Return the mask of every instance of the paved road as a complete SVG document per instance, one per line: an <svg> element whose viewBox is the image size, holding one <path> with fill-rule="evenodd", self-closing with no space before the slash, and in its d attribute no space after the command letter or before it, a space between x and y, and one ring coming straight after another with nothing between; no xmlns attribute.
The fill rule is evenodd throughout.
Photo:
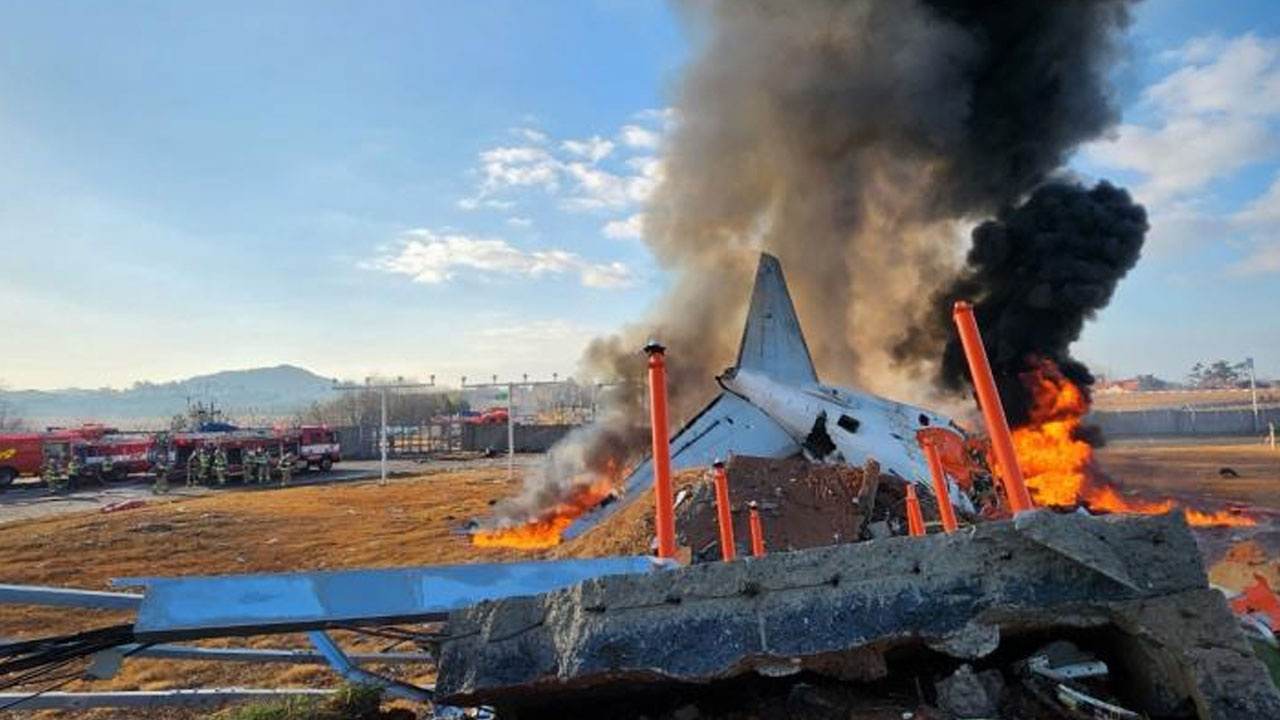
<svg viewBox="0 0 1280 720"><path fill-rule="evenodd" d="M90 485L64 495L51 495L40 481L25 479L0 492L0 524L43 517L98 509L115 503L138 499L148 500L156 497L151 491L151 478L140 477L124 482L112 483L105 487ZM377 469L344 466L327 473L300 473L293 476L290 486L297 486L355 481L377 477ZM189 488L174 484L169 497L196 497L213 493L244 491L246 487L237 483L224 487L199 487ZM274 486L249 486L248 489L265 490Z"/></svg>
<svg viewBox="0 0 1280 720"><path fill-rule="evenodd" d="M66 495L51 495L40 480L25 478L0 492L0 524L99 509L115 503L133 500L150 500L156 497L151 491L151 479L141 476L126 482L113 483L104 488L91 484ZM296 473L292 478L290 487L359 481L379 478L381 464L377 461L346 461L329 473L313 472ZM425 463L413 460L388 460L388 475L392 477L417 474L428 470L464 466L506 468L506 457L463 460L433 460ZM267 491L279 485L243 485L235 483L224 487L202 487L188 488L178 484L173 485L168 497L194 497L223 492ZM517 455L517 473L539 460L541 455Z"/></svg>

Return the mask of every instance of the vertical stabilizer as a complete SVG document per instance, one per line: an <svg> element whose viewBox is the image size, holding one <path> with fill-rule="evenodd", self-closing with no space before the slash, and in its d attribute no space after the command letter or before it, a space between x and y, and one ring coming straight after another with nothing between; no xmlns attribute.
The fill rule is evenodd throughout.
<svg viewBox="0 0 1280 720"><path fill-rule="evenodd" d="M737 362L738 368L762 372L781 382L797 384L817 383L817 376L778 259L772 255L762 252Z"/></svg>

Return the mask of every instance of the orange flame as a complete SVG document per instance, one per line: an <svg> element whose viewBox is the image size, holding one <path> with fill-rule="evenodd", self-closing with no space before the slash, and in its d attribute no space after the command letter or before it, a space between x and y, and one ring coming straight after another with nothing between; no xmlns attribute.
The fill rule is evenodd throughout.
<svg viewBox="0 0 1280 720"><path fill-rule="evenodd" d="M1092 446L1080 438L1078 432L1083 418L1089 411L1089 401L1080 388L1066 378L1052 360L1042 360L1034 370L1023 375L1022 380L1033 395L1029 424L1012 432L1015 449L1029 491L1037 506L1073 507L1083 505L1094 511L1161 514L1179 507L1173 499L1145 500L1123 496L1096 471ZM1257 523L1253 518L1225 511L1210 512L1189 508L1183 508L1188 524L1200 526L1249 526Z"/></svg>
<svg viewBox="0 0 1280 720"><path fill-rule="evenodd" d="M522 549L543 549L553 547L560 543L562 533L577 517L594 507L612 493L613 482L607 477L596 481L577 484L563 501L544 511L536 518L524 524L473 533L471 537L472 544L479 547L502 547Z"/></svg>

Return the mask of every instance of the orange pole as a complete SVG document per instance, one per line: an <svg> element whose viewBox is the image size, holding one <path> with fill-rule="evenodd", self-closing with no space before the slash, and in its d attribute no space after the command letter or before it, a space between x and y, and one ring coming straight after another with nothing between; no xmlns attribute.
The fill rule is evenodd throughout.
<svg viewBox="0 0 1280 720"><path fill-rule="evenodd" d="M733 532L727 474L724 463L718 460L713 464L715 483L716 500L722 556L724 562L734 561L736 550Z"/></svg>
<svg viewBox="0 0 1280 720"><path fill-rule="evenodd" d="M652 340L644 349L648 356L648 376L649 381L652 437L652 464L655 480L655 521L658 543L658 557L666 559L674 559L676 555L672 482L671 477L665 366L665 347Z"/></svg>
<svg viewBox="0 0 1280 720"><path fill-rule="evenodd" d="M761 522L757 503L754 501L748 502L749 514L749 523L751 535L751 543L752 555L755 557L762 557L765 553L765 547Z"/></svg>
<svg viewBox="0 0 1280 720"><path fill-rule="evenodd" d="M938 504L940 517L945 533L952 533L958 528L953 506L949 498L949 488L937 446L932 437L924 436L921 441L931 476L936 499Z"/></svg>
<svg viewBox="0 0 1280 720"><path fill-rule="evenodd" d="M1034 508L1021 473L1008 424L974 315L972 304L959 299L954 305L953 317L958 329L977 395L1007 497L1014 514Z"/></svg>
<svg viewBox="0 0 1280 720"><path fill-rule="evenodd" d="M913 536L921 536L925 534L925 526L920 504L915 489L914 484L908 482L906 490L906 511L909 533Z"/></svg>

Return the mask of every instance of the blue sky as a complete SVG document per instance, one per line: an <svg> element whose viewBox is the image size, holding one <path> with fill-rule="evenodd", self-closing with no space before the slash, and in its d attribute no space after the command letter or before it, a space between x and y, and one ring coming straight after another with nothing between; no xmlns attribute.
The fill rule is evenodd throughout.
<svg viewBox="0 0 1280 720"><path fill-rule="evenodd" d="M585 339L642 315L665 282L636 233L638 213L661 172L658 142L673 120L666 109L690 42L667 3L645 0L416 2L0 2L0 242L6 270L0 277L6 340L0 380L12 387L117 386L238 367L293 363L333 376L569 374ZM1084 175L1110 177L1130 185L1151 210L1154 228L1145 258L1077 349L1100 369L1179 376L1196 360L1256 356L1260 372L1280 377L1280 15L1271 3L1150 0L1140 9L1128 58L1115 75L1126 118L1114 137L1082 150L1073 166Z"/></svg>

